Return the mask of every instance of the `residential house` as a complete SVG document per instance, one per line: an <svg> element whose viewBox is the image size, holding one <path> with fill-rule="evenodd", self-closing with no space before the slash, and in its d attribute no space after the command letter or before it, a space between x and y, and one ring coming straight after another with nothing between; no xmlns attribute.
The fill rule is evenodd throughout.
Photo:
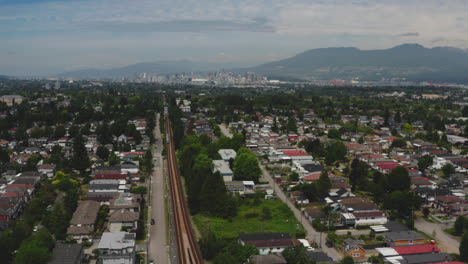
<svg viewBox="0 0 468 264"><path fill-rule="evenodd" d="M465 200L459 197L449 194L451 195L437 196L435 197L434 202L434 208L438 211L442 213L450 214L455 215L466 215L468 211L467 212L468 207L465 202Z"/></svg>
<svg viewBox="0 0 468 264"><path fill-rule="evenodd" d="M385 241L391 246L404 246L411 245L424 244L425 240L424 236L414 231L401 231L399 232L389 232L385 234Z"/></svg>
<svg viewBox="0 0 468 264"><path fill-rule="evenodd" d="M99 251L98 264L116 264L114 263L135 264L136 250L136 242L135 244L136 235L135 233L119 232L104 232L101 238L97 248Z"/></svg>
<svg viewBox="0 0 468 264"><path fill-rule="evenodd" d="M307 251L307 253L306 253L310 261L316 263L325 263L332 262L332 259L325 253L321 251Z"/></svg>
<svg viewBox="0 0 468 264"><path fill-rule="evenodd" d="M44 175L48 177L48 178L52 178L54 176L55 172L56 165L52 164L44 164L38 167L38 172L42 175Z"/></svg>
<svg viewBox="0 0 468 264"><path fill-rule="evenodd" d="M125 192L129 191L129 186L126 185L126 181L124 180L108 179L96 179L98 180L94 180L90 181L89 185L88 190L89 193L96 192Z"/></svg>
<svg viewBox="0 0 468 264"><path fill-rule="evenodd" d="M0 102L2 102L9 106L13 106L14 105L23 103L24 97L20 95L4 95L0 97Z"/></svg>
<svg viewBox="0 0 468 264"><path fill-rule="evenodd" d="M220 149L218 152L222 160L229 162L232 158L233 160L235 159L237 154L235 150L231 149Z"/></svg>
<svg viewBox="0 0 468 264"><path fill-rule="evenodd" d="M20 197L7 197L2 195L0 198L0 230L2 230L8 227L12 220L16 219L18 217L24 206L24 200Z"/></svg>
<svg viewBox="0 0 468 264"><path fill-rule="evenodd" d="M52 254L52 258L48 262L48 264L82 264L86 263L82 244L70 243L66 243L63 241L57 241L54 248Z"/></svg>
<svg viewBox="0 0 468 264"><path fill-rule="evenodd" d="M301 244L298 240L294 239L287 233L251 233L247 234L239 234L239 242L243 245L247 244L256 247L259 251L261 255L265 255L273 253L280 253L286 248L300 245Z"/></svg>
<svg viewBox="0 0 468 264"><path fill-rule="evenodd" d="M343 212L347 212L351 213L356 212L366 212L379 211L379 207L370 200L368 198L362 197L348 197L342 199L338 201L340 205Z"/></svg>
<svg viewBox="0 0 468 264"><path fill-rule="evenodd" d="M137 194L125 193L116 193L109 202L109 210L111 214L115 211L123 209L128 210L126 211L136 212L136 213L140 212L141 198L142 200L141 195Z"/></svg>
<svg viewBox="0 0 468 264"><path fill-rule="evenodd" d="M355 260L362 260L366 258L366 252L364 248L363 249L364 242L360 240L350 239L352 238L349 238L345 239L345 245L343 249L344 251L345 256L349 256L351 257Z"/></svg>
<svg viewBox="0 0 468 264"><path fill-rule="evenodd" d="M91 235L94 231L94 225L97 219L98 214L100 207L100 203L95 201L85 200L80 203L74 213L70 222L70 225L67 230L67 235L73 239L77 240L79 244L85 240L91 239Z"/></svg>
<svg viewBox="0 0 468 264"><path fill-rule="evenodd" d="M139 212L135 212L128 210L124 209L120 209L118 210L114 210L109 216L109 231L112 232L118 232L123 230L124 228L128 231L133 230L131 231L138 229Z"/></svg>
<svg viewBox="0 0 468 264"><path fill-rule="evenodd" d="M254 255L250 257L250 262L248 263L259 264L287 264L287 262L284 258L283 256L276 254L269 254L267 255Z"/></svg>
<svg viewBox="0 0 468 264"><path fill-rule="evenodd" d="M232 182L233 178L233 171L230 169L229 164L227 161L223 160L213 160L213 172L219 172L220 174L223 178L224 182Z"/></svg>
<svg viewBox="0 0 468 264"><path fill-rule="evenodd" d="M120 165L121 171L122 173L126 173L135 174L140 172L139 165L135 162L129 161L125 161Z"/></svg>
<svg viewBox="0 0 468 264"><path fill-rule="evenodd" d="M123 173L119 170L95 170L93 174L91 176L95 179L99 180L103 179L122 180L126 180L128 176L128 174L127 173Z"/></svg>

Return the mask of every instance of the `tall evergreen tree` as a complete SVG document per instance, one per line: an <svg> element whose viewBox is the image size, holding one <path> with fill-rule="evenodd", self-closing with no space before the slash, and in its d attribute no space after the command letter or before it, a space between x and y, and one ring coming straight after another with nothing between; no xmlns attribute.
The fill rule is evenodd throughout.
<svg viewBox="0 0 468 264"><path fill-rule="evenodd" d="M72 167L75 169L81 171L79 172L84 172L90 166L90 162L87 151L84 144L83 136L80 134L74 139L73 146L73 155L71 161Z"/></svg>
<svg viewBox="0 0 468 264"><path fill-rule="evenodd" d="M465 232L463 236L459 247L460 257L460 261L468 262L468 232Z"/></svg>
<svg viewBox="0 0 468 264"><path fill-rule="evenodd" d="M323 170L319 178L316 183L316 185L317 191L320 197L326 197L331 187L331 183L330 179L326 170Z"/></svg>

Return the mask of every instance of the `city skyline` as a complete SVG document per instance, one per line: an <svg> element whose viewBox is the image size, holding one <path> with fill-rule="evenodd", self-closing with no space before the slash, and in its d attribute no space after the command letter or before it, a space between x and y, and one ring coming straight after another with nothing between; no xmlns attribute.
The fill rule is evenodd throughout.
<svg viewBox="0 0 468 264"><path fill-rule="evenodd" d="M298 0L285 2L276 0L264 1L191 1L129 1L125 0L113 1L104 0L92 1L0 0L0 74L24 76L50 74L86 68L112 68L145 61L190 60L249 66L285 58L311 48L350 46L366 49L384 49L403 43L419 43L427 47L440 46L450 46L468 49L468 27L465 16L468 9L466 1L441 2L437 1L404 1L396 0L376 3L372 1L310 1Z"/></svg>

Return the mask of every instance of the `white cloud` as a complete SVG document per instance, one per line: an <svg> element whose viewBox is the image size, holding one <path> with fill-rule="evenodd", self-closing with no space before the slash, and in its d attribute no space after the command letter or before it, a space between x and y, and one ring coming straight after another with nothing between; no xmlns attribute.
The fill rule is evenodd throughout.
<svg viewBox="0 0 468 264"><path fill-rule="evenodd" d="M353 0L156 0L86 0L82 1L53 1L36 4L0 5L0 55L15 54L16 64L25 63L38 52L46 58L59 55L60 59L46 61L52 64L86 66L88 60L90 65L100 65L132 63L144 59L197 58L209 60L244 60L248 63L267 61L284 57L312 48L334 46L354 46L365 49L386 48L406 42L417 42L427 46L444 45L468 48L468 10L467 1L461 0L442 1L438 0ZM7 63L2 59L0 69L7 68ZM219 50L226 54L220 57Z"/></svg>

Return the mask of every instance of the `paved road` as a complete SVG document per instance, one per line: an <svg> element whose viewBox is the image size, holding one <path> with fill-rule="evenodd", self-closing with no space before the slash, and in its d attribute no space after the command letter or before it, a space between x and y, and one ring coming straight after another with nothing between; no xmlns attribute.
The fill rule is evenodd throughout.
<svg viewBox="0 0 468 264"><path fill-rule="evenodd" d="M220 127L222 134L223 134L228 137L232 137L233 136L232 134L227 127L227 125L223 123L218 127Z"/></svg>
<svg viewBox="0 0 468 264"><path fill-rule="evenodd" d="M155 148L153 150L153 155L156 159L154 163L154 170L150 181L151 187L150 218L155 219L156 225L150 225L149 252L149 259L155 260L155 263L162 264L168 264L168 253L169 247L167 246L166 235L167 229L165 209L164 184L165 185L163 169L163 161L161 153L162 149L162 140L159 128L159 113L156 118L157 124L154 131L156 140Z"/></svg>
<svg viewBox="0 0 468 264"><path fill-rule="evenodd" d="M273 178L265 168L261 166L265 179L267 179L269 183L272 187L276 196L286 204L293 212L297 220L303 224L303 226L307 233L306 239L316 241L319 245L321 239L321 248L328 256L332 257L334 261L341 259L341 257L337 251L333 248L329 248L325 245L326 239L326 233L321 233L316 231L303 215L286 196L284 192L281 189L278 184L276 184ZM322 236L320 240L321 234Z"/></svg>
<svg viewBox="0 0 468 264"><path fill-rule="evenodd" d="M434 238L438 244L442 251L449 253L455 253L459 254L459 241L454 237L444 232L443 230L451 227L451 224L447 225L438 223L432 223L425 221L422 217L418 217L415 222L415 226L418 230L422 231L427 234L434 237ZM435 231L435 236L434 234Z"/></svg>

